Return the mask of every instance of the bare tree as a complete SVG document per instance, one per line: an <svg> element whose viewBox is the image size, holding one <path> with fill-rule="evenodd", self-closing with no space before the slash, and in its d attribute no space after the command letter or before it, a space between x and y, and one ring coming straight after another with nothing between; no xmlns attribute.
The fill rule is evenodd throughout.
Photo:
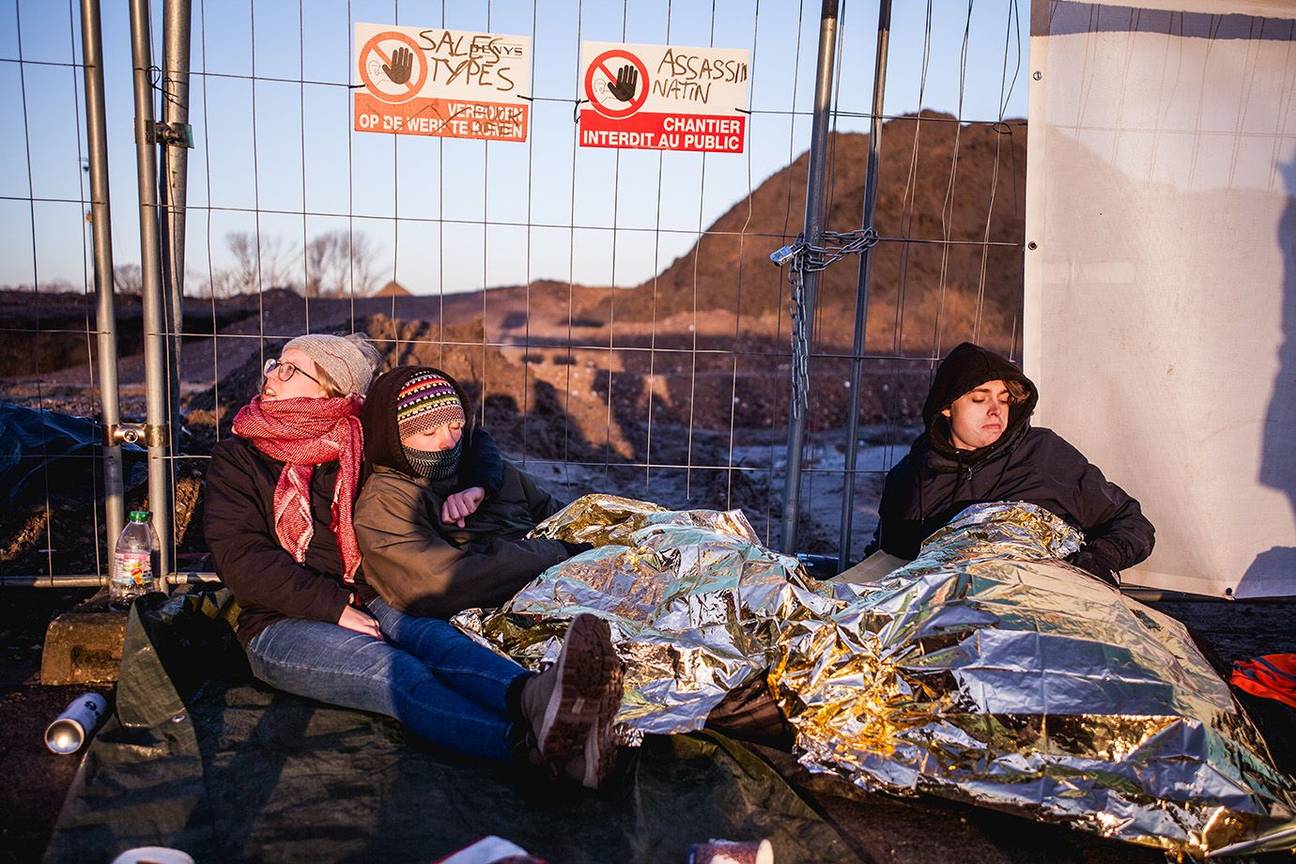
<svg viewBox="0 0 1296 864"><path fill-rule="evenodd" d="M186 280L186 286L194 285L192 296L198 297L225 298L239 293L233 271L229 269L213 268L209 272L202 272L191 270Z"/></svg>
<svg viewBox="0 0 1296 864"><path fill-rule="evenodd" d="M288 281L289 263L295 256L295 247L286 245L280 236L261 236L248 232L232 232L226 235L226 243L233 260L233 266L222 272L217 285L210 286L215 293L219 288L219 297L242 293L254 293L263 288L284 287L297 287Z"/></svg>
<svg viewBox="0 0 1296 864"><path fill-rule="evenodd" d="M332 231L315 236L306 244L305 265L306 273L304 294L308 297L328 296L338 294L342 285L337 282L339 275L345 278L346 272L346 234L340 231Z"/></svg>
<svg viewBox="0 0 1296 864"><path fill-rule="evenodd" d="M206 278L202 280L196 296L204 297L223 298L236 293L232 285L233 281L229 270L213 268Z"/></svg>
<svg viewBox="0 0 1296 864"><path fill-rule="evenodd" d="M113 280L115 293L138 296L142 294L142 269L141 265L133 263L118 265L113 268Z"/></svg>
<svg viewBox="0 0 1296 864"><path fill-rule="evenodd" d="M276 235L260 235L260 242L254 232L230 232L225 239L231 262L228 267L213 269L205 285L205 293L218 298L256 292L264 288L285 287L300 291L309 297L349 297L353 286L356 296L367 296L375 290L378 277L375 271L377 252L375 244L363 233L336 230L317 235L306 244L303 257L298 259L300 247ZM305 283L300 285L294 275L299 260L305 269Z"/></svg>
<svg viewBox="0 0 1296 864"><path fill-rule="evenodd" d="M256 240L249 232L230 232L226 237L226 244L233 259L233 265L225 270L224 274L225 287L224 296L240 293L253 293L258 290L261 284L258 274Z"/></svg>
<svg viewBox="0 0 1296 864"><path fill-rule="evenodd" d="M354 290L356 296L366 296L373 292L377 281L375 270L376 247L364 233L333 230L316 236L307 243L305 256L306 276L305 294L309 297L346 297Z"/></svg>

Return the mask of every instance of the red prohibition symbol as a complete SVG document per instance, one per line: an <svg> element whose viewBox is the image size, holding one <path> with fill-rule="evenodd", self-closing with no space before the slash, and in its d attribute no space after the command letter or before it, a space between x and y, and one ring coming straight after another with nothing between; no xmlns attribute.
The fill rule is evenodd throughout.
<svg viewBox="0 0 1296 864"><path fill-rule="evenodd" d="M650 87L648 72L643 62L635 54L623 49L611 49L597 56L587 69L584 82L586 97L597 112L610 119L625 119L644 107ZM617 75L612 61L621 61L616 65L632 64L639 72L639 87L633 99L622 107L618 107L615 99L604 89L603 98L613 104L602 104L594 88L595 73L600 72L611 82L617 82Z"/></svg>
<svg viewBox="0 0 1296 864"><path fill-rule="evenodd" d="M380 100L390 103L404 102L418 94L426 80L428 73L428 64L423 50L413 38L399 31L385 31L370 38L365 44L359 54L359 71L363 82L371 95ZM392 58L380 48L380 43L388 40L400 41L411 50L416 69L409 81L405 83L403 92L395 94L383 92L369 74L367 61L371 52L376 54L384 65L391 66Z"/></svg>

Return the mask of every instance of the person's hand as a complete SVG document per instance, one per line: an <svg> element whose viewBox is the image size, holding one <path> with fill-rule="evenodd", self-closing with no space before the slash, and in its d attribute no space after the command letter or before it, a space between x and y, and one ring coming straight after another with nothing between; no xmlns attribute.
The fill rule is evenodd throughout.
<svg viewBox="0 0 1296 864"><path fill-rule="evenodd" d="M338 625L346 629L369 636L380 641L383 639L378 622L375 618L363 611L349 605L344 608L337 621Z"/></svg>
<svg viewBox="0 0 1296 864"><path fill-rule="evenodd" d="M1067 562L1085 571L1099 579L1115 587L1120 588L1120 580L1119 573L1112 568L1108 563L1099 556L1087 549L1082 549L1065 558Z"/></svg>
<svg viewBox="0 0 1296 864"><path fill-rule="evenodd" d="M397 47L394 52L390 65L385 64L381 67L391 82L398 85L407 83L410 79L413 66L413 54L408 48Z"/></svg>
<svg viewBox="0 0 1296 864"><path fill-rule="evenodd" d="M443 523L455 523L461 528L465 527L465 519L477 509L485 498L485 490L481 487L470 487L466 489L448 496L443 504L441 519Z"/></svg>
<svg viewBox="0 0 1296 864"><path fill-rule="evenodd" d="M637 88L639 75L637 68L627 63L618 70L616 83L608 85L608 91L618 100L624 102L630 102L634 99Z"/></svg>

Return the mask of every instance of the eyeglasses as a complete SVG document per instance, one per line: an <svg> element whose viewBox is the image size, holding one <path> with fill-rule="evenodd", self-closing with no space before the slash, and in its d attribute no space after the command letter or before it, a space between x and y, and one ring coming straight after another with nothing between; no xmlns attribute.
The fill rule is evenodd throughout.
<svg viewBox="0 0 1296 864"><path fill-rule="evenodd" d="M319 380L290 362L282 362L275 358L269 358L263 366L263 376L268 379L273 374L279 381L288 382L294 374L299 373L322 387L324 386Z"/></svg>

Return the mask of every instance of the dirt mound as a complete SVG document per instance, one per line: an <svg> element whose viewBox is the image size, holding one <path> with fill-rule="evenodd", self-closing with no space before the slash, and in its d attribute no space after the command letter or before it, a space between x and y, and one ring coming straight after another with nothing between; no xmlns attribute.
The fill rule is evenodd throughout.
<svg viewBox="0 0 1296 864"><path fill-rule="evenodd" d="M0 378L29 376L86 365L95 353L96 298L90 293L0 290L0 317L7 329L6 338L0 342ZM272 289L259 298L255 294L219 299L185 298L181 330L185 343L202 339L256 315L263 304L279 302L283 294L292 294L284 289ZM117 294L114 299L117 351L120 358L135 355L143 351L143 314L140 296Z"/></svg>
<svg viewBox="0 0 1296 864"><path fill-rule="evenodd" d="M505 449L541 459L601 459L606 436L599 438L608 409L589 385L589 367L574 369L546 362L543 355L528 356L522 348L502 348L485 344L481 321L443 327L426 321L404 321L379 314L368 317L364 330L385 355L388 369L401 365L427 365L439 368L456 378L464 387L473 403L470 407Z"/></svg>
<svg viewBox="0 0 1296 864"><path fill-rule="evenodd" d="M920 116L898 118L884 124L876 227L883 240L873 251L867 336L870 347L912 356L930 353L937 340L944 349L971 337L1004 352L1010 350L1021 305L1026 129L1024 120L995 125L959 125L950 115L924 111ZM581 314L601 319L640 320L696 310L711 318L773 321L787 300L786 272L770 265L768 253L794 239L803 222L808 153L804 153L714 222L697 244L658 275L638 286L583 305ZM848 231L860 228L869 143L867 134L843 133L831 137L828 175L832 178L827 223L829 230ZM825 270L820 296L819 340L822 345L847 346L852 339L858 263L854 255ZM973 324L980 311L980 332Z"/></svg>

